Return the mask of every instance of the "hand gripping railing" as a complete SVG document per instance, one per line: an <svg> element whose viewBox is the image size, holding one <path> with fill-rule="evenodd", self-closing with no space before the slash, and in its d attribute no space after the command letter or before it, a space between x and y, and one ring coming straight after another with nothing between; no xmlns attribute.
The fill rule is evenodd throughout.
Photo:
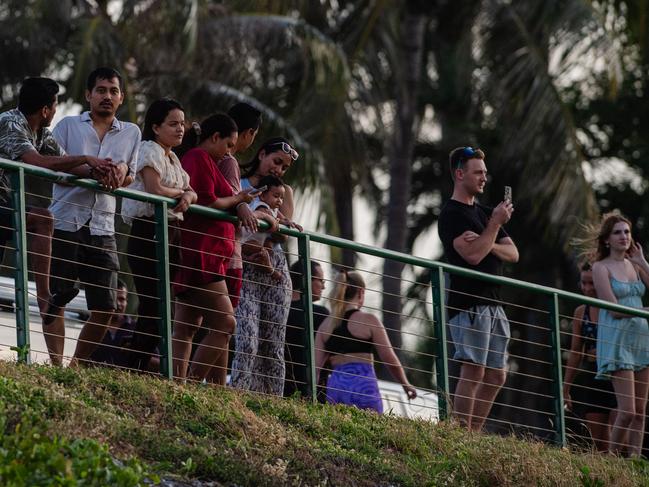
<svg viewBox="0 0 649 487"><path fill-rule="evenodd" d="M561 445L566 444L560 338L559 299L588 304L604 309L641 317L649 318L649 312L612 303L545 286L503 277L490 275L447 264L309 231L302 232L282 227L278 232L297 238L299 254L303 263L302 280L302 306L305 311L306 325L303 344L306 352L307 384L309 395L315 400L315 370L309 248L311 242L324 244L386 259L393 259L402 263L431 270L432 310L436 341L435 359L439 400L439 416L443 419L449 415L449 381L446 330L445 295L446 289L444 273L469 277L484 281L513 287L546 296L549 316L552 353L553 410L554 418L553 426L555 442ZM14 210L14 228L16 327L18 360L29 363L29 333L25 197L24 176L28 174L59 183L65 183L99 191L105 191L96 181L0 158L0 168L10 173L13 189L11 193ZM156 255L158 262L157 269L161 344L160 351L160 371L166 377L172 377L170 288L167 207L177 203L173 199L129 189L120 188L111 193L115 195L151 203L155 206ZM235 222L237 218L226 212L193 204L188 211L211 218ZM261 230L268 230L268 224L260 221Z"/></svg>

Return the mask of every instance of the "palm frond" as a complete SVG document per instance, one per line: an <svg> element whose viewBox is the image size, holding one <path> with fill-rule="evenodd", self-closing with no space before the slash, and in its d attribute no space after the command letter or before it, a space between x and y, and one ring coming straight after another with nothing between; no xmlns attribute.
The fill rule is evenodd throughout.
<svg viewBox="0 0 649 487"><path fill-rule="evenodd" d="M558 229L559 240L565 245L571 237L576 226L564 224L570 216L582 220L591 218L598 212L592 190L582 171L581 163L585 160L578 137L578 129L569 109L562 99L560 79L578 66L588 70L583 61L585 55L606 57L610 66L619 65L618 52L608 36L596 35L601 27L595 11L583 1L560 2L563 8L553 8L534 2L522 2L512 3L493 0L486 3L481 20L479 43L484 48L483 59L489 59L488 97L498 112L497 118L508 122L501 127L506 135L497 159L505 162L509 169L521 174L519 193L527 195L533 205L534 217L542 219L553 237ZM590 33L589 41L574 42ZM613 69L611 75L618 76L618 69Z"/></svg>

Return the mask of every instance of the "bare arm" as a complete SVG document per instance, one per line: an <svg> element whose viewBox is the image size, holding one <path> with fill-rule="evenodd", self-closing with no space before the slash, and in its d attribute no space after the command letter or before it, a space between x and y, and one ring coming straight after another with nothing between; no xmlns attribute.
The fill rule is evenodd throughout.
<svg viewBox="0 0 649 487"><path fill-rule="evenodd" d="M636 241L628 252L628 258L634 267L644 284L649 287L649 265L646 260L641 246Z"/></svg>
<svg viewBox="0 0 649 487"><path fill-rule="evenodd" d="M316 378L316 384L319 383L320 377L320 372L329 359L329 354L326 352L325 345L330 335L331 318L327 317L317 330L315 342L315 356Z"/></svg>
<svg viewBox="0 0 649 487"><path fill-rule="evenodd" d="M571 347L566 367L563 387L564 401L569 409L572 409L570 390L583 356L583 342L581 334L581 330L585 307L586 306L582 305L576 308L573 316L572 327Z"/></svg>
<svg viewBox="0 0 649 487"><path fill-rule="evenodd" d="M492 248L491 253L503 261L514 263L518 262L519 257L518 250L511 238L505 237L494 243ZM467 242L472 242L481 236L473 231L465 231L460 237L464 239Z"/></svg>
<svg viewBox="0 0 649 487"><path fill-rule="evenodd" d="M80 166L87 165L84 176L87 175L90 167L103 167L110 164L109 160L88 156L52 156L42 155L33 149L22 154L21 158L24 163L33 165L50 169L56 171L62 171L67 172Z"/></svg>
<svg viewBox="0 0 649 487"><path fill-rule="evenodd" d="M371 339L377 351L380 360L385 363L392 376L401 384L410 399L416 398L416 389L409 383L402 365L394 351L384 326L380 320L373 315L365 313L362 320L368 325L371 331Z"/></svg>
<svg viewBox="0 0 649 487"><path fill-rule="evenodd" d="M294 204L293 191L290 186L285 184L285 191L283 203L280 210L284 217L290 220L293 218L294 208Z"/></svg>
<svg viewBox="0 0 649 487"><path fill-rule="evenodd" d="M490 222L485 229L482 234L472 240L468 240L466 233L459 236L453 240L453 247L466 262L472 265L478 265L492 250L498 234L499 226Z"/></svg>
<svg viewBox="0 0 649 487"><path fill-rule="evenodd" d="M519 259L519 253L517 248L515 244L511 238L506 237L497 241L493 246L491 253L493 254L501 260L505 262L513 263L517 263Z"/></svg>
<svg viewBox="0 0 649 487"><path fill-rule="evenodd" d="M149 166L147 166L141 169L140 173L142 176L146 192L172 198L179 198L185 191L179 188L173 188L162 185L160 175L156 170Z"/></svg>
<svg viewBox="0 0 649 487"><path fill-rule="evenodd" d="M513 211L513 206L508 202L501 202L493 211L488 223L483 232L479 236L471 238L467 238L467 234L478 235L473 232L466 232L453 240L453 247L464 260L471 265L478 265L493 249L501 226L508 222Z"/></svg>
<svg viewBox="0 0 649 487"><path fill-rule="evenodd" d="M294 228L300 231L303 231L303 227L300 225L291 220L284 215L283 215L281 211L278 210L277 215L278 220L280 224L284 225L290 228Z"/></svg>
<svg viewBox="0 0 649 487"><path fill-rule="evenodd" d="M249 194L249 191L242 191L232 196L223 197L219 198L210 204L209 207L217 209L225 210L234 207L240 203L250 203L254 197Z"/></svg>

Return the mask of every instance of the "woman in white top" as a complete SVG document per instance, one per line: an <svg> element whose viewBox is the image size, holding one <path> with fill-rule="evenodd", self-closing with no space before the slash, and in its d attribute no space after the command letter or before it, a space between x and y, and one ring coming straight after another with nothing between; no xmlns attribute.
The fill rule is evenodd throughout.
<svg viewBox="0 0 649 487"><path fill-rule="evenodd" d="M167 98L153 101L146 113L134 182L129 188L178 199L178 204L168 212L169 226L169 256L172 274L178 264L178 254L180 235L178 224L183 218L183 214L198 197L189 184L189 176L182 167L178 158L171 149L182 142L185 127L184 110L177 101ZM147 370L151 355L157 347L159 342L157 283L155 238L154 204L130 199L124 199L122 206L122 214L125 221L133 226L128 244L128 259L139 300L138 313L138 320L135 328L129 367Z"/></svg>

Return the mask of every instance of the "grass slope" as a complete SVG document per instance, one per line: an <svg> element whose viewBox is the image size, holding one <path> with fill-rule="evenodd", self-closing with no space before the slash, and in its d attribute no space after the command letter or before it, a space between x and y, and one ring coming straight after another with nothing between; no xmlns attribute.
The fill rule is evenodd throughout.
<svg viewBox="0 0 649 487"><path fill-rule="evenodd" d="M147 479L157 481L156 474L187 479L211 479L226 485L261 485L422 486L427 485L506 486L510 485L567 486L584 485L649 486L649 463L642 461L629 461L586 454L576 454L536 442L484 435L471 435L449 423L438 425L363 412L352 408L323 406L244 394L230 389L191 386L104 369L78 370L0 362L0 426L4 434L0 447L0 485L137 485Z"/></svg>

